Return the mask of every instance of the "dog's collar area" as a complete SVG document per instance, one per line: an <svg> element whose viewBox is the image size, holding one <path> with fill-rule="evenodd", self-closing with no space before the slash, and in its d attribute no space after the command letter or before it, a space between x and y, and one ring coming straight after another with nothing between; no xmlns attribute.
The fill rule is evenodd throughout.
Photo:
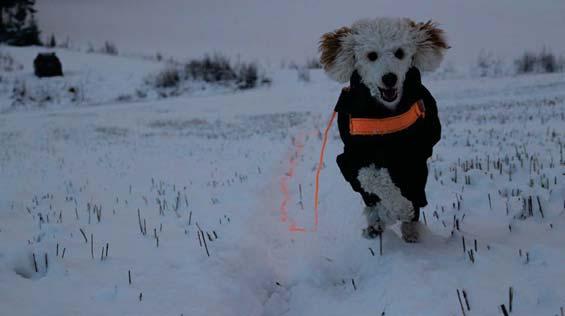
<svg viewBox="0 0 565 316"><path fill-rule="evenodd" d="M385 118L355 118L350 116L349 120L350 134L353 135L385 135L401 131L410 127L420 118L425 118L425 108L422 100L418 100L405 112L399 115Z"/></svg>

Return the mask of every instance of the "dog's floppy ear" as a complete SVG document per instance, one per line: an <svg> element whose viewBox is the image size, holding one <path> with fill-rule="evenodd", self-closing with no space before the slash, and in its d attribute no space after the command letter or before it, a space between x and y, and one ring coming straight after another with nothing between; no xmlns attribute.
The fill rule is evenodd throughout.
<svg viewBox="0 0 565 316"><path fill-rule="evenodd" d="M450 48L446 41L444 31L437 27L437 23L430 21L419 23L411 22L414 32L414 38L417 46L417 50L414 56L413 65L422 71L433 71L437 69L441 63L443 59L445 51Z"/></svg>
<svg viewBox="0 0 565 316"><path fill-rule="evenodd" d="M328 75L335 80L342 83L349 81L354 69L355 58L353 49L354 45L351 28L347 27L343 27L331 32L327 33L322 36L319 45L319 50L321 53L320 61Z"/></svg>

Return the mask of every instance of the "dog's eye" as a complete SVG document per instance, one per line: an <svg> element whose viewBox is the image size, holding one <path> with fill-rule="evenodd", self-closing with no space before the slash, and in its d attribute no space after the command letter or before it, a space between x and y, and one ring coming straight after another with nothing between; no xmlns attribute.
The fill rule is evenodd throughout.
<svg viewBox="0 0 565 316"><path fill-rule="evenodd" d="M395 51L394 56L399 59L400 59L400 60L404 58L404 52L402 48L399 48Z"/></svg>
<svg viewBox="0 0 565 316"><path fill-rule="evenodd" d="M367 58L371 61L373 61L377 60L378 56L378 54L376 52L372 51L367 54Z"/></svg>

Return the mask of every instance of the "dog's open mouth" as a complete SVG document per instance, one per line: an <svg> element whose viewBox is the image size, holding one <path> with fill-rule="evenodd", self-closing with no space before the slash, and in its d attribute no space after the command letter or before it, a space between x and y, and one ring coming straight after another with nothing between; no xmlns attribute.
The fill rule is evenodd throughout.
<svg viewBox="0 0 565 316"><path fill-rule="evenodd" d="M391 102L395 101L398 96L397 89L393 88L387 89L383 89L379 87L379 89L381 96L382 99L387 102Z"/></svg>

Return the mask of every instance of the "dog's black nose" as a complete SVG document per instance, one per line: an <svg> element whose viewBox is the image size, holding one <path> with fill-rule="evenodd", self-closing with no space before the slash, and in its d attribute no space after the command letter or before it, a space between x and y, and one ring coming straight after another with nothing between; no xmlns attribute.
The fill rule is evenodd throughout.
<svg viewBox="0 0 565 316"><path fill-rule="evenodd" d="M396 85L398 79L396 75L393 73L387 73L382 77L382 81L386 87L392 88L393 87Z"/></svg>

